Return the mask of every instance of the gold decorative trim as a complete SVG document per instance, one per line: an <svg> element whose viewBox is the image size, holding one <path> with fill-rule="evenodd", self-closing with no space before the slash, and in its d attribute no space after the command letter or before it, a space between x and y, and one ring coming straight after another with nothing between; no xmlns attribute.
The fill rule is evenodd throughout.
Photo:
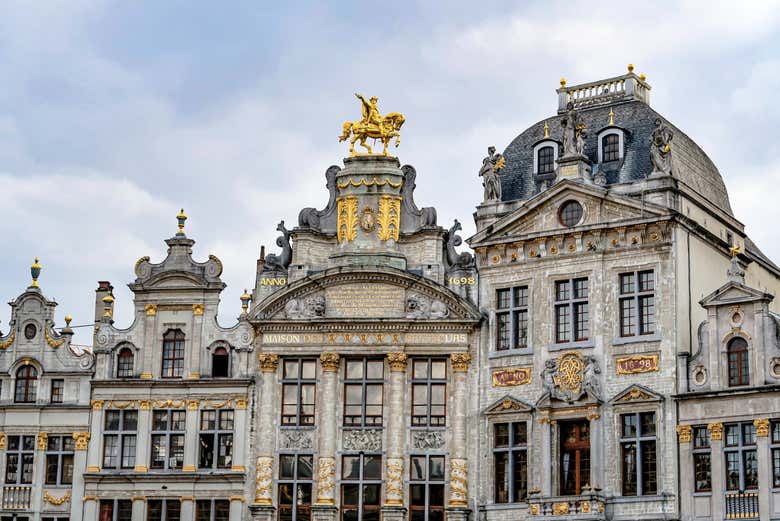
<svg viewBox="0 0 780 521"><path fill-rule="evenodd" d="M122 409L130 408L135 406L135 402L132 400L127 401L111 401L105 402L105 409L111 408Z"/></svg>
<svg viewBox="0 0 780 521"><path fill-rule="evenodd" d="M258 359L260 366L261 371L267 373L275 373L277 370L279 362L279 355L274 353L258 353Z"/></svg>
<svg viewBox="0 0 780 521"><path fill-rule="evenodd" d="M402 182L395 183L387 179L380 179L374 176L370 181L363 177L360 181L355 181L354 179L350 179L342 183L338 183L338 186L341 190L350 186L354 187L367 186L365 187L376 186L383 186L388 185L394 188L399 188L402 186Z"/></svg>
<svg viewBox="0 0 780 521"><path fill-rule="evenodd" d="M193 315L196 316L202 316L204 313L205 306L202 304L193 304L192 307Z"/></svg>
<svg viewBox="0 0 780 521"><path fill-rule="evenodd" d="M337 199L337 240L340 243L346 240L348 242L353 240L357 237L358 217L358 200L356 196L351 196L342 197Z"/></svg>
<svg viewBox="0 0 780 521"><path fill-rule="evenodd" d="M218 409L228 407L230 407L233 403L232 399L228 399L222 402L210 401L205 401L201 402L201 408L206 409Z"/></svg>
<svg viewBox="0 0 780 521"><path fill-rule="evenodd" d="M98 496L92 495L85 495L84 497L83 495L82 501L86 502L87 501L97 501L99 500Z"/></svg>
<svg viewBox="0 0 780 521"><path fill-rule="evenodd" d="M231 467L231 471L240 472L245 472L246 469L245 466L241 465L234 465Z"/></svg>
<svg viewBox="0 0 780 521"><path fill-rule="evenodd" d="M616 361L616 370L617 374L634 374L659 371L659 354L654 354L652 355L639 355L617 358Z"/></svg>
<svg viewBox="0 0 780 521"><path fill-rule="evenodd" d="M237 410L246 410L248 406L248 401L247 399L243 397L239 397L234 400L235 408Z"/></svg>
<svg viewBox="0 0 780 521"><path fill-rule="evenodd" d="M333 372L338 371L340 364L340 357L338 353L332 352L325 352L320 354L320 362L322 366L322 370L325 372Z"/></svg>
<svg viewBox="0 0 780 521"><path fill-rule="evenodd" d="M198 410L199 406L199 400L196 399L186 400L186 406L188 410Z"/></svg>
<svg viewBox="0 0 780 521"><path fill-rule="evenodd" d="M48 434L45 432L40 432L37 436L37 449L40 450L46 450L48 447Z"/></svg>
<svg viewBox="0 0 780 521"><path fill-rule="evenodd" d="M153 377L154 376L150 373L142 373L138 376L142 379L152 379Z"/></svg>
<svg viewBox="0 0 780 521"><path fill-rule="evenodd" d="M191 373L188 375L188 379L195 380L202 378L200 373Z"/></svg>
<svg viewBox="0 0 780 521"><path fill-rule="evenodd" d="M75 441L75 450L79 451L83 450L87 450L90 437L90 432L73 432L72 437Z"/></svg>
<svg viewBox="0 0 780 521"><path fill-rule="evenodd" d="M71 496L71 491L66 491L64 495L60 497L56 497L52 496L48 490L45 490L43 495L43 499L47 502L54 505L61 505L70 500Z"/></svg>
<svg viewBox="0 0 780 521"><path fill-rule="evenodd" d="M229 501L237 501L244 502L245 500L244 496L240 496L236 495L237 496L229 496Z"/></svg>
<svg viewBox="0 0 780 521"><path fill-rule="evenodd" d="M458 372L464 372L468 371L469 365L472 359L471 353L466 352L462 353L451 353L451 359L453 371Z"/></svg>
<svg viewBox="0 0 780 521"><path fill-rule="evenodd" d="M258 456L256 463L255 500L254 501L255 504L272 504L273 474L273 457L269 456Z"/></svg>
<svg viewBox="0 0 780 521"><path fill-rule="evenodd" d="M378 204L378 216L377 220L378 228L377 233L380 240L385 241L392 239L396 241L399 239L400 229L400 213L401 196L396 196L384 195L380 197Z"/></svg>
<svg viewBox="0 0 780 521"><path fill-rule="evenodd" d="M553 505L553 515L568 515L570 510L568 502L555 502Z"/></svg>
<svg viewBox="0 0 780 521"><path fill-rule="evenodd" d="M522 367L520 368L510 368L495 370L492 373L492 386L497 387L501 387L525 385L530 383L532 378L532 367Z"/></svg>
<svg viewBox="0 0 780 521"><path fill-rule="evenodd" d="M134 467L134 471L137 472L144 473L148 472L148 466L142 465L137 465Z"/></svg>
<svg viewBox="0 0 780 521"><path fill-rule="evenodd" d="M395 352L389 353L387 355L388 362L392 371L397 372L405 372L407 368L408 355L403 352Z"/></svg>
<svg viewBox="0 0 780 521"><path fill-rule="evenodd" d="M63 345L66 339L64 337L56 341L49 333L48 328L44 327L44 337L49 346L55 349Z"/></svg>
<svg viewBox="0 0 780 521"><path fill-rule="evenodd" d="M172 409L182 408L186 405L184 400L176 400L168 399L166 400L156 400L152 402L154 407L159 409L166 408L174 408Z"/></svg>
<svg viewBox="0 0 780 521"><path fill-rule="evenodd" d="M146 316L156 316L158 308L158 304L148 304L145 306L145 310Z"/></svg>
<svg viewBox="0 0 780 521"><path fill-rule="evenodd" d="M180 501L193 501L193 503L196 499L195 496L181 496L180 499Z"/></svg>
<svg viewBox="0 0 780 521"><path fill-rule="evenodd" d="M689 425L677 425L676 428L679 443L690 443L692 438L692 427Z"/></svg>
<svg viewBox="0 0 780 521"><path fill-rule="evenodd" d="M91 401L92 410L97 411L102 410L104 406L104 400L95 399Z"/></svg>
<svg viewBox="0 0 780 521"><path fill-rule="evenodd" d="M194 472L196 471L196 467L193 465L184 465L181 470L184 472Z"/></svg>
<svg viewBox="0 0 780 521"><path fill-rule="evenodd" d="M142 410L150 410L151 408L151 400L140 400L138 401L139 409Z"/></svg>
<svg viewBox="0 0 780 521"><path fill-rule="evenodd" d="M146 501L148 497L140 495L135 495L137 496L132 496L131 500L132 499L134 501Z"/></svg>
<svg viewBox="0 0 780 521"><path fill-rule="evenodd" d="M88 471L86 472L100 472L100 470L101 470L99 466L88 466L86 470Z"/></svg>
<svg viewBox="0 0 780 521"><path fill-rule="evenodd" d="M770 432L770 423L768 418L759 418L754 420L754 426L756 430L756 437L768 437Z"/></svg>
<svg viewBox="0 0 780 521"><path fill-rule="evenodd" d="M6 446L6 437L5 433L1 432L0 433L0 450L5 450Z"/></svg>
<svg viewBox="0 0 780 521"><path fill-rule="evenodd" d="M723 433L723 423L719 422L708 423L707 427L710 432L710 439L713 441L722 441Z"/></svg>
<svg viewBox="0 0 780 521"><path fill-rule="evenodd" d="M14 343L16 331L15 329L11 331L9 338L3 341L0 341L0 349L5 349Z"/></svg>

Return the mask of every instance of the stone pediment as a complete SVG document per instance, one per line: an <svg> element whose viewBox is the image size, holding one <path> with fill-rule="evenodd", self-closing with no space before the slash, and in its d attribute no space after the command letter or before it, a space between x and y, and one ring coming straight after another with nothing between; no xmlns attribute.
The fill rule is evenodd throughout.
<svg viewBox="0 0 780 521"><path fill-rule="evenodd" d="M632 198L607 193L602 187L584 185L573 181L561 181L553 187L524 202L518 209L502 218L473 236L467 241L473 248L490 243L503 242L510 238L515 238L540 234L548 235L558 233L567 233L574 230L561 224L559 217L560 206L566 201L575 200L583 206L583 216L578 226L588 226L629 224L633 221L668 215L668 210L646 202L642 205L639 201Z"/></svg>
<svg viewBox="0 0 780 521"><path fill-rule="evenodd" d="M476 307L447 288L422 277L400 270L388 267L369 268L336 268L318 273L292 283L263 300L250 313L250 320L298 320L391 319L407 321L430 320L454 320L477 321L482 318Z"/></svg>
<svg viewBox="0 0 780 521"><path fill-rule="evenodd" d="M730 281L703 298L699 303L704 307L709 307L725 305L732 305L736 303L741 303L761 301L771 301L775 296L734 281Z"/></svg>
<svg viewBox="0 0 780 521"><path fill-rule="evenodd" d="M197 262L192 257L192 247L195 241L182 235L171 238L166 241L169 247L167 256L161 263L152 263L148 256L140 258L136 263L134 270L137 278L129 287L134 292L159 289L181 289L198 288L220 290L225 286L220 277L222 270L222 262L215 256L211 254L205 262Z"/></svg>
<svg viewBox="0 0 780 521"><path fill-rule="evenodd" d="M662 396L646 387L639 385L632 385L619 393L610 400L613 404L618 404L644 402L654 402L663 401L663 396Z"/></svg>
<svg viewBox="0 0 780 521"><path fill-rule="evenodd" d="M514 413L529 413L534 410L533 406L509 395L505 395L505 396L494 402L484 410L484 414L488 415L492 415Z"/></svg>

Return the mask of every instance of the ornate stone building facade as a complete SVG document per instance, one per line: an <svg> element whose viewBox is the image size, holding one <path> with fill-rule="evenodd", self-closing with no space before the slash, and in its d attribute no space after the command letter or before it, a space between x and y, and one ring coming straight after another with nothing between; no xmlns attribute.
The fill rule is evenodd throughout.
<svg viewBox="0 0 780 521"><path fill-rule="evenodd" d="M280 252L259 258L254 289L241 295L243 313L230 328L217 323L222 266L217 256L193 261L194 241L186 235L183 210L162 263L143 256L134 266L134 320L127 330L114 327L112 284L101 281L95 294L95 335L92 349L70 346L70 329L53 330L52 304L33 285L12 304L12 330L1 339L3 433L3 518L99 521L285 521L636 520L779 519L780 474L780 318L773 298L780 286L780 271L750 240L732 212L720 173L695 142L650 108L648 83L630 67L626 75L572 87L561 81L557 113L525 130L500 154L491 146L478 172L485 193L474 214L478 232L468 240L477 256L461 250L460 223L441 227L434 208L419 208L414 199L416 169L386 154L371 155L367 137L392 145L406 119L400 113L379 114L376 98L361 97L363 120L344 123L342 139L369 151L325 170L328 200L323 209L302 208L295 227L278 224ZM61 377L66 404L12 398L33 388L47 389ZM59 461L70 461L72 483L47 484ZM29 462L27 471L9 471L9 461Z"/></svg>

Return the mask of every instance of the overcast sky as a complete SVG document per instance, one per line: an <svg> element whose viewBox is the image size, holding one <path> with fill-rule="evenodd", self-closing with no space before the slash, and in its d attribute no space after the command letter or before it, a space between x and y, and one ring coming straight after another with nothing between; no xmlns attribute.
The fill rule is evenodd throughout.
<svg viewBox="0 0 780 521"><path fill-rule="evenodd" d="M437 206L440 224L448 226L457 217L464 225L464 238L473 231L472 213L483 192L476 174L489 144L501 150L523 129L556 111L558 78L565 75L570 85L622 74L630 61L652 86L652 106L697 141L721 169L735 213L760 247L776 262L780 261L778 193L780 185L780 30L780 6L777 1L735 2L470 2L333 2L51 1L5 0L0 7L0 224L4 244L0 275L0 296L10 301L27 287L32 258L38 254L44 267L39 284L46 295L59 301L57 321L70 312L76 325L91 323L96 280L110 280L117 290L117 326L126 327L132 319L130 291L134 263L142 255L161 262L180 206L188 213L187 234L197 240L193 257L204 261L211 252L223 260L226 288L219 317L223 325L232 324L240 311L239 294L252 284L260 244L274 245L278 220L295 225L300 207L325 205L324 171L346 155L346 146L336 141L343 121L361 117L354 91L379 96L381 112L402 111L407 118L398 157L418 169L416 200L420 206ZM1 331L7 331L10 309L0 311ZM88 327L75 340L91 344Z"/></svg>

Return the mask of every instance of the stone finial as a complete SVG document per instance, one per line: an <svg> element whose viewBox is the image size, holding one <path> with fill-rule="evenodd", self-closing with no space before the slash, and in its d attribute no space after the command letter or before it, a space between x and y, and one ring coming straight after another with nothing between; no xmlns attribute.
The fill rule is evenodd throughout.
<svg viewBox="0 0 780 521"><path fill-rule="evenodd" d="M560 85L561 88L565 88L567 83L565 78L563 77L561 77L559 81Z"/></svg>
<svg viewBox="0 0 780 521"><path fill-rule="evenodd" d="M260 366L262 372L267 373L272 373L277 371L279 360L279 355L274 353L258 353L258 358Z"/></svg>
<svg viewBox="0 0 780 521"><path fill-rule="evenodd" d="M630 63L627 65L627 69L628 73L633 73L634 69L634 64L632 63Z"/></svg>
<svg viewBox="0 0 780 521"><path fill-rule="evenodd" d="M388 353L387 356L388 362L392 371L398 372L402 372L406 371L408 357L406 353L402 352L394 352L392 353Z"/></svg>
<svg viewBox="0 0 780 521"><path fill-rule="evenodd" d="M30 287L35 288L39 287L38 281L42 268L42 267L39 263L39 259L37 256L34 259L34 263L30 267L31 276L32 280L30 286Z"/></svg>
<svg viewBox="0 0 780 521"><path fill-rule="evenodd" d="M692 436L692 427L689 425L678 425L676 428L679 443L690 443Z"/></svg>
<svg viewBox="0 0 780 521"><path fill-rule="evenodd" d="M184 229L185 223L188 217L184 212L184 208L181 208L179 213L176 217L178 224L178 230L176 234L178 236L185 236Z"/></svg>
<svg viewBox="0 0 780 521"><path fill-rule="evenodd" d="M328 372L334 372L338 371L339 365L339 354L332 352L325 352L320 355L320 362L322 366L323 371Z"/></svg>
<svg viewBox="0 0 780 521"><path fill-rule="evenodd" d="M252 297L249 293L248 295L248 291L245 287L243 294L240 296L242 311L242 315L247 315L249 306L249 302L250 302Z"/></svg>
<svg viewBox="0 0 780 521"><path fill-rule="evenodd" d="M468 371L469 366L472 359L471 354L467 352L463 353L452 353L451 356L452 367L455 372L464 372Z"/></svg>

